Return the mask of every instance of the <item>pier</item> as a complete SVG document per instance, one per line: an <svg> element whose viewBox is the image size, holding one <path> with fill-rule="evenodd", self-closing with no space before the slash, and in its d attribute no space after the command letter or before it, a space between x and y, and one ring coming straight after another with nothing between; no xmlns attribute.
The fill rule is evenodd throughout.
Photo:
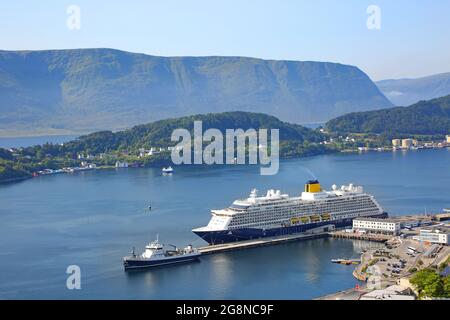
<svg viewBox="0 0 450 320"><path fill-rule="evenodd" d="M299 234L288 235L277 237L264 238L252 240L235 242L236 243L228 243L224 244L212 245L207 246L198 248L202 255L207 255L220 253L229 251L240 250L259 247L282 244L284 243L298 241L329 237L329 232L319 232L315 233Z"/></svg>
<svg viewBox="0 0 450 320"><path fill-rule="evenodd" d="M375 234L367 233L369 234L354 233L350 233L343 231L334 231L336 232L331 232L330 235L334 238L344 239L357 240L362 240L375 242L379 242L381 243L386 242L393 238L394 237L390 235L380 234Z"/></svg>
<svg viewBox="0 0 450 320"><path fill-rule="evenodd" d="M230 251L247 249L251 248L282 244L288 242L301 241L322 238L326 238L330 237L353 240L361 240L377 242L385 242L391 239L393 236L378 234L361 234L347 233L343 231L335 231L331 232L323 230L309 233L296 234L274 237L256 239L222 244L210 245L198 248L202 255L207 255Z"/></svg>
<svg viewBox="0 0 450 320"><path fill-rule="evenodd" d="M438 221L438 222L450 220L450 209L445 209L443 214L437 214L433 216L433 220Z"/></svg>
<svg viewBox="0 0 450 320"><path fill-rule="evenodd" d="M383 243L395 238L394 235L375 233L361 233L347 232L342 229L337 230L331 225L327 225L310 231L306 233L286 235L276 237L264 238L222 244L210 245L198 248L202 255L207 255L231 251L281 244L289 242L331 237L338 239L359 240ZM406 223L411 221L430 222L443 220L447 218L450 213L441 214L398 216L391 218L396 219L401 223ZM357 278L363 280L363 275L359 274L358 273Z"/></svg>

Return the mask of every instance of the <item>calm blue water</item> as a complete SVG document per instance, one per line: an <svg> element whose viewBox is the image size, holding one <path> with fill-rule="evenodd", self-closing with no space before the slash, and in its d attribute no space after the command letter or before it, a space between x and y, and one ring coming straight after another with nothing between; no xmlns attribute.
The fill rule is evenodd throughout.
<svg viewBox="0 0 450 320"><path fill-rule="evenodd" d="M253 187L260 189L278 188L291 194L300 192L305 181L315 175L328 189L333 183L340 184L352 182L364 185L367 191L374 194L387 211L398 214L439 211L450 205L450 150L430 150L405 153L372 153L361 155L330 155L282 162L277 176L260 176L258 167L231 166L222 168L177 168L174 176L162 176L158 169L125 169L41 177L18 183L0 186L0 299L51 298L76 299L82 298L163 299L309 299L354 286L356 282L351 275L352 267L330 264L330 258L357 257L362 248L374 245L363 242L324 239L215 255L203 258L199 263L134 273L126 273L122 270L121 257L128 254L133 244L139 250L158 233L162 242L183 245L191 242L197 246L203 244L190 230L194 227L205 225L209 220L209 209L226 207L236 198L246 197ZM81 269L81 290L69 291L66 287L66 267L77 264ZM154 209L150 212L146 209L150 202Z"/></svg>
<svg viewBox="0 0 450 320"><path fill-rule="evenodd" d="M37 145L41 145L46 143L50 143L57 144L67 142L75 139L79 136L75 135L52 135L48 136L42 136L20 137L0 137L0 148L10 148L27 147Z"/></svg>

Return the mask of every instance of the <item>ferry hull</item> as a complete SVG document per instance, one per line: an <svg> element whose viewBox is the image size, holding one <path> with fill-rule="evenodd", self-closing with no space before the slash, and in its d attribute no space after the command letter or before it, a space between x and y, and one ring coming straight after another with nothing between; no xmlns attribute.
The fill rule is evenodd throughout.
<svg viewBox="0 0 450 320"><path fill-rule="evenodd" d="M337 228L342 228L352 226L353 218L336 221L326 221L301 225L287 227L283 227L263 230L264 229L250 229L252 228L244 229L229 230L217 231L193 231L193 232L211 245L250 240L271 237L302 233L309 230L329 225L333 225ZM384 214L371 216L374 218L386 218L388 213L382 213Z"/></svg>
<svg viewBox="0 0 450 320"><path fill-rule="evenodd" d="M191 255L193 256L188 256L172 258L168 259L156 260L151 260L137 259L132 257L128 257L124 258L124 262L123 262L125 270L136 269L151 268L176 264L187 263L191 262L198 261L200 255Z"/></svg>

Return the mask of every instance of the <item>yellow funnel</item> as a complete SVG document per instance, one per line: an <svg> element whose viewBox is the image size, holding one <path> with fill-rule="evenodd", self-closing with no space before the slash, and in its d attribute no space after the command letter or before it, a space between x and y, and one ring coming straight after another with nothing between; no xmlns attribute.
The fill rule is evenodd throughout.
<svg viewBox="0 0 450 320"><path fill-rule="evenodd" d="M321 187L319 181L315 180L310 180L312 181L308 181L305 185L305 192L316 193L323 191L321 189Z"/></svg>

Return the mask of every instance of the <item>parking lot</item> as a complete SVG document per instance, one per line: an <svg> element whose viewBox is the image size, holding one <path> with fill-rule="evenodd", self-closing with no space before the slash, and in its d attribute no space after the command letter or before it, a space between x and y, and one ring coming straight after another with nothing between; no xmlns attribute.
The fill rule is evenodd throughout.
<svg viewBox="0 0 450 320"><path fill-rule="evenodd" d="M384 248L373 249L366 252L362 255L362 262L356 271L367 276L367 287L374 286L372 287L389 285L396 282L397 279L407 276L419 269L438 264L442 260L450 254L450 247L436 245L434 250L429 250L433 244L427 244L413 239L413 236L418 234L418 230L402 230L403 236L395 237L386 243ZM432 251L434 254L427 257L425 253Z"/></svg>

